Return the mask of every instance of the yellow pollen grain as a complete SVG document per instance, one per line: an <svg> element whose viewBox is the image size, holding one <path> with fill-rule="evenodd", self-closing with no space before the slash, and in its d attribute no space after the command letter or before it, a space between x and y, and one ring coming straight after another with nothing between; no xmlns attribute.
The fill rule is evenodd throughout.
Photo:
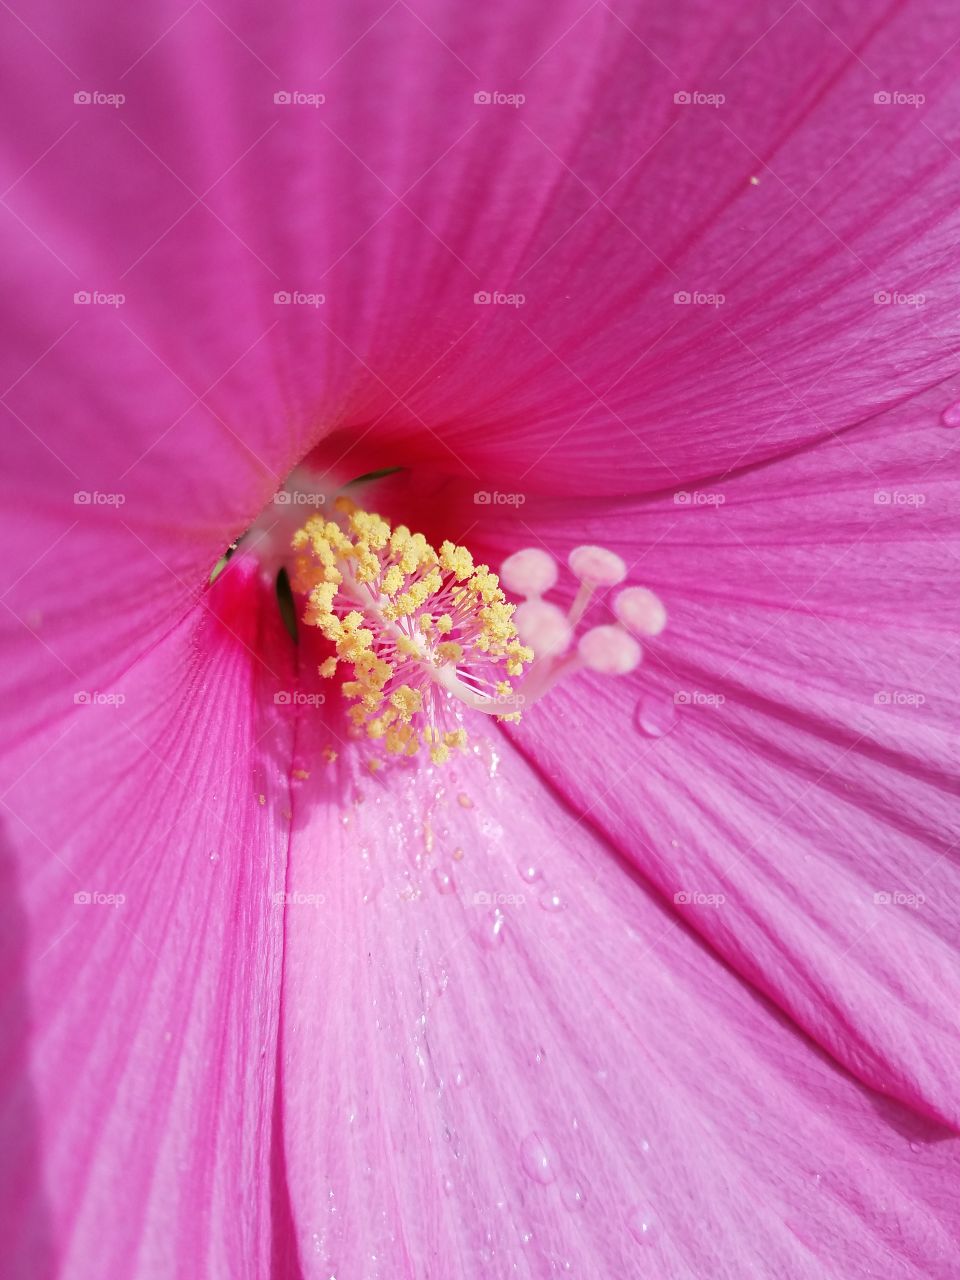
<svg viewBox="0 0 960 1280"><path fill-rule="evenodd" d="M297 780L307 780L310 776L310 771L302 769L295 769L292 773L293 778Z"/></svg>

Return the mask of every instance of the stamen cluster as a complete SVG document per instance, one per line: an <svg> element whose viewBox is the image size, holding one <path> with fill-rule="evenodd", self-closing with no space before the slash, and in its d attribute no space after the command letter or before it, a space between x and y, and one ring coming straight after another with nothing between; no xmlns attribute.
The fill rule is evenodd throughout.
<svg viewBox="0 0 960 1280"><path fill-rule="evenodd" d="M485 565L475 565L469 550L446 540L437 552L422 535L400 525L393 528L379 515L363 511L343 495L335 501L336 519L313 515L292 537L296 558L292 585L308 599L303 621L318 627L337 652L320 665L320 675L332 678L341 662L353 669L342 690L353 703L349 714L355 726L369 738L381 740L390 754L413 756L424 746L435 763L444 763L451 749L465 746L468 738L455 713L458 702L507 720L520 719L509 678L520 676L534 652L520 641L512 620L515 606L507 603L495 574Z"/></svg>

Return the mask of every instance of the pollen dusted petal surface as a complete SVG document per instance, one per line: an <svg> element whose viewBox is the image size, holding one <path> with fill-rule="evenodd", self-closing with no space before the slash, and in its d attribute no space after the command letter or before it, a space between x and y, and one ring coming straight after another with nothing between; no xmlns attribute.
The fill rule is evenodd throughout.
<svg viewBox="0 0 960 1280"><path fill-rule="evenodd" d="M2 764L3 915L2 1018L6 1037L0 1122L0 1193L5 1274L18 1280L90 1280L99 1276L228 1276L261 1280L287 1248L282 1157L273 1130L283 917L272 896L282 888L287 847L291 726L273 693L291 681L277 663L275 603L268 595L261 613L256 579L236 560L212 592L218 617L198 609L111 690L125 701L71 706L42 747L5 754Z"/></svg>
<svg viewBox="0 0 960 1280"><path fill-rule="evenodd" d="M500 742L441 770L355 773L346 754L326 766L323 718L307 716L298 726L298 750L315 761L296 792L285 918L283 1127L291 1201L304 1266L319 1276L667 1276L673 1278L882 1274L947 1280L954 1266L955 1210L942 1191L956 1175L957 1150L938 1128L863 1088L821 1054L673 917L594 831L558 802L509 744Z"/></svg>

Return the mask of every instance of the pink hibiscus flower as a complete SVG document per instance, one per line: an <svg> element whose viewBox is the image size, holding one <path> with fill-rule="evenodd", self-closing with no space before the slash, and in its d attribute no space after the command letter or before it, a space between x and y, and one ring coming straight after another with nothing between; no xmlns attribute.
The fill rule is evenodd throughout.
<svg viewBox="0 0 960 1280"><path fill-rule="evenodd" d="M3 6L4 193L3 492L3 1236L7 1275L87 1277L860 1276L956 1276L956 1102L957 466L957 258L957 19L945 4L642 5L636 0L468 7L448 3L53 5ZM472 715L468 749L372 773L349 724L320 630L301 625L295 646L279 609L273 574L325 484L401 467L363 489L373 509L495 566L527 546L564 561L582 543L607 548L666 603L671 623L629 675L570 672L515 725ZM611 625L613 596L601 590L582 625ZM565 568L547 600L569 607L577 585ZM223 549L253 528L222 574L209 580Z"/></svg>

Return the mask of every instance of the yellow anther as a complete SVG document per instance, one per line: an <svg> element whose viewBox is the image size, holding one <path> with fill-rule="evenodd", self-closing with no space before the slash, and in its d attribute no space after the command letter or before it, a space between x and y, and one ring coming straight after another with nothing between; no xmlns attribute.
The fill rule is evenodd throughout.
<svg viewBox="0 0 960 1280"><path fill-rule="evenodd" d="M401 685L390 694L390 701L396 709L402 722L408 723L416 712L422 708L422 697L421 693L407 685Z"/></svg>

